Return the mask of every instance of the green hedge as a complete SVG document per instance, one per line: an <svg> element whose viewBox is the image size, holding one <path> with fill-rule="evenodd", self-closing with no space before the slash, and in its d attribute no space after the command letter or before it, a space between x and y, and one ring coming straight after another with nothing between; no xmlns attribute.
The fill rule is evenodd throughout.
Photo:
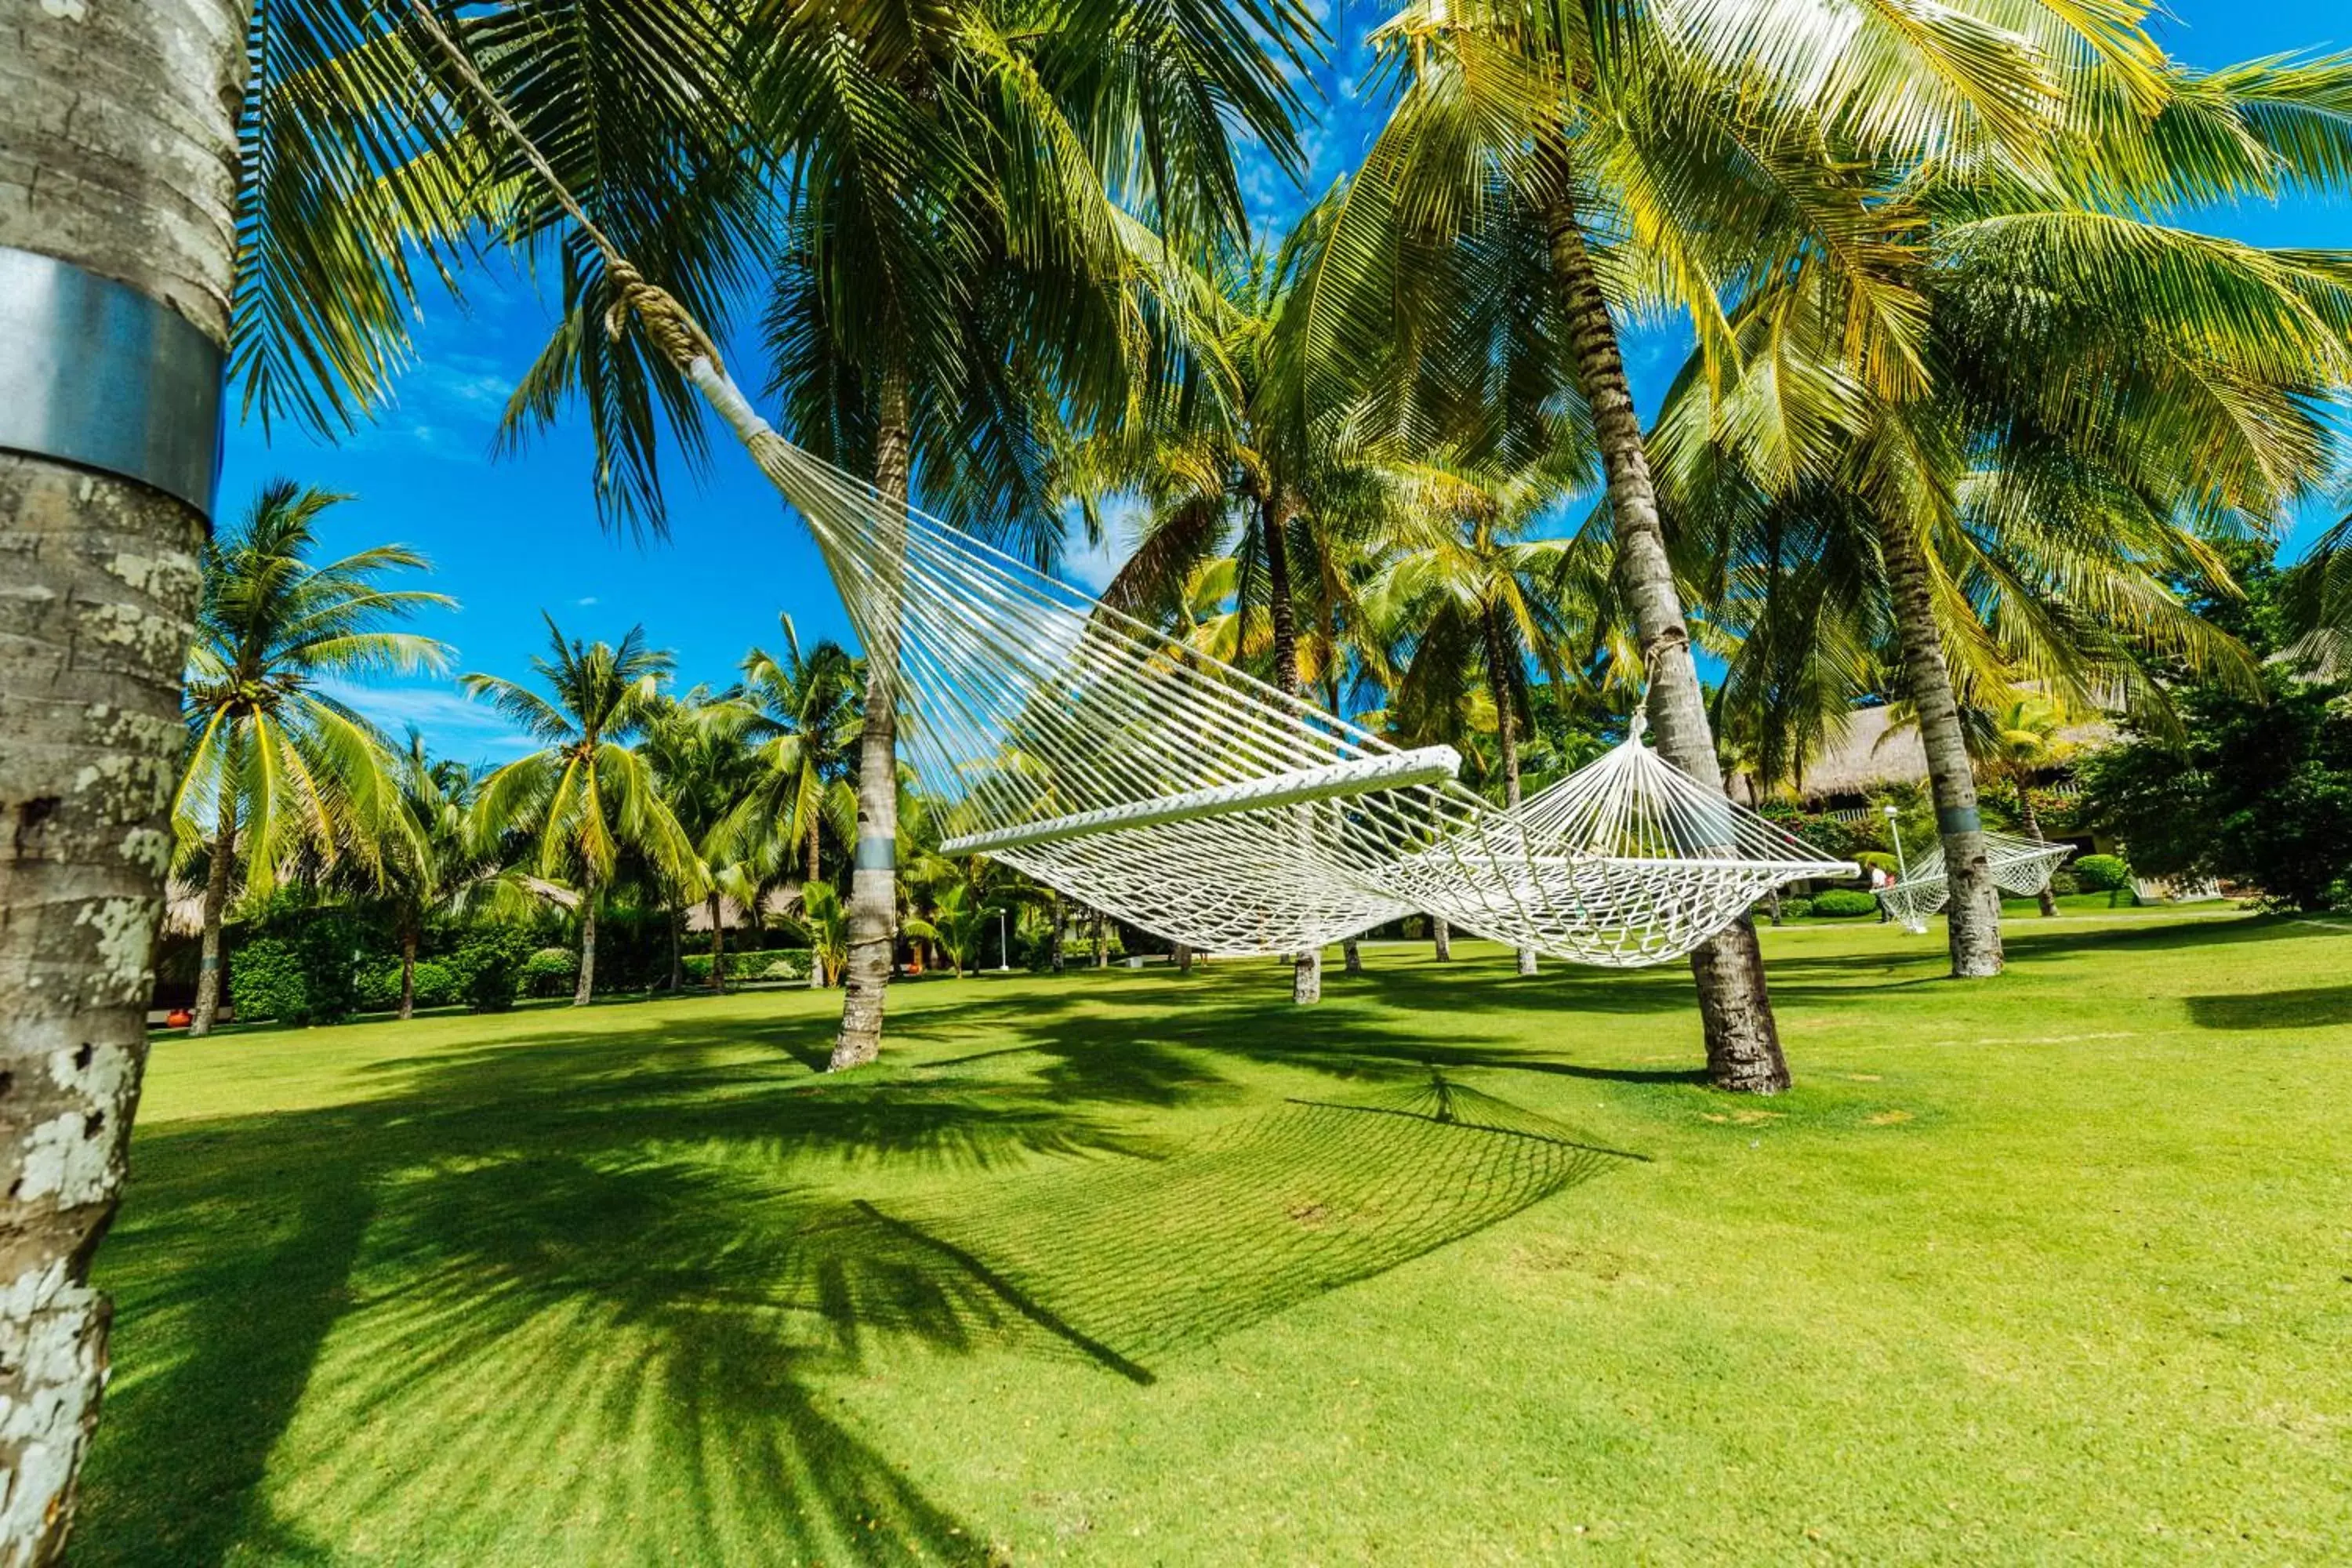
<svg viewBox="0 0 2352 1568"><path fill-rule="evenodd" d="M378 963L362 972L357 988L357 1004L362 1012L396 1011L400 998L401 965L396 959L388 963ZM461 999L456 974L444 963L425 958L416 963L414 973L415 1005L420 1009L453 1005Z"/></svg>
<svg viewBox="0 0 2352 1568"><path fill-rule="evenodd" d="M554 997L574 994L581 963L578 952L568 948L551 946L534 951L524 963L520 973L521 990L534 997Z"/></svg>
<svg viewBox="0 0 2352 1568"><path fill-rule="evenodd" d="M1855 889L1832 889L1817 895L1812 900L1810 912L1815 917L1829 919L1852 919L1874 914L1878 909L1877 900L1870 893Z"/></svg>
<svg viewBox="0 0 2352 1568"><path fill-rule="evenodd" d="M2091 855L2076 859L2071 868L2078 886L2084 891L2116 891L2129 887L2132 881L2130 868L2121 858L2110 855Z"/></svg>
<svg viewBox="0 0 2352 1568"><path fill-rule="evenodd" d="M281 1020L301 1022L308 1021L307 994L300 955L293 943L283 939L266 937L247 941L236 949L229 961L229 998L238 1022Z"/></svg>
<svg viewBox="0 0 2352 1568"><path fill-rule="evenodd" d="M723 971L730 981L769 981L804 982L810 973L811 955L807 949L727 951ZM688 985L708 986L711 975L711 955L706 952L685 955L681 966Z"/></svg>

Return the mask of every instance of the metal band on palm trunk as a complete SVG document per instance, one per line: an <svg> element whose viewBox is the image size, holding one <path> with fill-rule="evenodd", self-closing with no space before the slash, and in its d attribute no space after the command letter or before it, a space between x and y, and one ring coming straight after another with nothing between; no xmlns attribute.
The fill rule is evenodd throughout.
<svg viewBox="0 0 2352 1568"><path fill-rule="evenodd" d="M0 448L93 468L145 484L212 515L220 450L222 350L184 316L131 288L41 254L0 246Z"/></svg>

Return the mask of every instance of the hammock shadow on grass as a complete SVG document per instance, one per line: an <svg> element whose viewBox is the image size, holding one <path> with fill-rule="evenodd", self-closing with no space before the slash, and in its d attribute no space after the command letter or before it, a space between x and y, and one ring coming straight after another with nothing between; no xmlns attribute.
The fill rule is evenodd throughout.
<svg viewBox="0 0 2352 1568"><path fill-rule="evenodd" d="M835 1390L877 1361L910 1376L927 1353L1038 1355L1142 1383L1164 1374L1163 1359L1460 1239L1597 1173L1622 1157L1580 1145L1566 1129L1428 1074L1349 1103L1281 1103L1185 1147L1137 1138L1039 1081L879 1077L816 1082L792 1062L745 1057L729 1027L701 1037L656 1016L588 1037L551 1029L388 1067L367 1101L143 1129L127 1213L101 1268L121 1305L116 1384L91 1468L76 1561L86 1565L339 1561L354 1554L405 1563L614 1560L676 1553L684 1561L982 1561L986 1531L933 1499L846 1416ZM1044 1154L1087 1155L978 1182L960 1177ZM861 1172L957 1177L882 1187Z"/></svg>
<svg viewBox="0 0 2352 1568"><path fill-rule="evenodd" d="M2263 993L2190 995L2184 999L2192 1022L2203 1029L2226 1031L2314 1029L2352 1025L2352 984L2279 990Z"/></svg>

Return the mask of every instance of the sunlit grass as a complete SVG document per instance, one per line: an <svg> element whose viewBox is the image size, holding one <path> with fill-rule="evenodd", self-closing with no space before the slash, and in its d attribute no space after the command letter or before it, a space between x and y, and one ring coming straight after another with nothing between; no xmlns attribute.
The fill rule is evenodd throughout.
<svg viewBox="0 0 2352 1568"><path fill-rule="evenodd" d="M1940 980L1940 942L1869 924L1767 933L1798 1091L1769 1103L1724 1099L1700 1087L1686 973L1557 971L1520 983L1493 949L1438 966L1419 948L1379 948L1311 1014L1288 1007L1286 971L1270 963L916 984L894 992L892 1049L877 1070L818 1075L836 995L793 992L159 1042L136 1142L133 1192L100 1269L119 1301L115 1379L89 1479L77 1563L480 1564L960 1560L1188 1563L1773 1560L2139 1561L2199 1552L2316 1563L2352 1554L2352 932L2231 915L2074 912L2011 921L2011 974L1966 989Z"/></svg>

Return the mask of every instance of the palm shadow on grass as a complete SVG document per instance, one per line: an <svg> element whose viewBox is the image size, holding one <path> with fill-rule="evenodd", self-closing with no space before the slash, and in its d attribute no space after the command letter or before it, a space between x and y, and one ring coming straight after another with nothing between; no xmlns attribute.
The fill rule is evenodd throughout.
<svg viewBox="0 0 2352 1568"><path fill-rule="evenodd" d="M2184 999L2192 1021L2202 1029L2232 1031L2315 1029L2352 1024L2352 984L2279 990L2263 993L2191 995Z"/></svg>
<svg viewBox="0 0 2352 1568"><path fill-rule="evenodd" d="M823 1023L656 1019L581 1037L553 1013L489 1045L384 1063L362 1103L142 1129L132 1195L102 1270L120 1304L119 1380L89 1469L79 1564L328 1561L357 1549L398 1561L482 1560L520 1548L579 1562L676 1552L689 1561L982 1559L986 1531L926 1495L824 1391L887 1347L1047 1356L1148 1383L1165 1357L1458 1239L1597 1173L1613 1161L1565 1133L1436 1119L1397 1098L1428 1092L1425 1065L1385 1075L1402 1116L1350 1106L1281 1104L1196 1147L1139 1138L1105 1110L1231 1095L1210 1060L1173 1044L1137 1050L1128 1018L1072 1018L1050 1027L1036 1072L990 1075L984 1058L825 1081L810 1075L792 1045ZM1005 1002L985 997L909 1011L912 1029L943 1040L1003 1027ZM927 1173L921 1200L861 1201L858 1171Z"/></svg>

